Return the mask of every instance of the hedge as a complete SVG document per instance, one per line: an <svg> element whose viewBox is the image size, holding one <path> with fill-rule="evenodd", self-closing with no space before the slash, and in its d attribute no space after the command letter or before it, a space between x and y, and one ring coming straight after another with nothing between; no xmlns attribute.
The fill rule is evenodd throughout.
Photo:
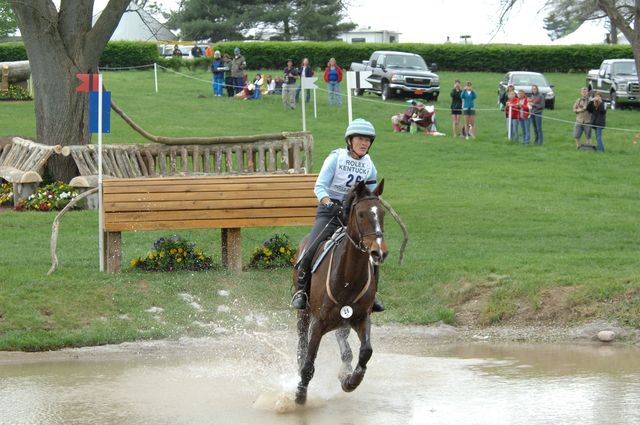
<svg viewBox="0 0 640 425"><path fill-rule="evenodd" d="M350 44L342 42L228 42L216 44L212 47L232 56L234 47L240 47L250 69L283 69L288 58L292 58L297 65L307 56L314 67L323 69L330 57L335 57L338 64L347 69L351 63L368 59L374 50L395 50L419 53L428 64L436 63L439 70L456 71L504 72L515 69L543 72L581 72L598 67L604 58L633 58L633 52L630 45L588 45L554 46L436 44L412 43L393 43ZM163 66L175 69L182 67L205 69L209 67L209 59L184 60L180 58L160 58L157 44L148 42L109 42L99 62L101 67L132 67L151 64L157 62ZM1 43L0 48L0 61L25 60L27 56L22 43Z"/></svg>

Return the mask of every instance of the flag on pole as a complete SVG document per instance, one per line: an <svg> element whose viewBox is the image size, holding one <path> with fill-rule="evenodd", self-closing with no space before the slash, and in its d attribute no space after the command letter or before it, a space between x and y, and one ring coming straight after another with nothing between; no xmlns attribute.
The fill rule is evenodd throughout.
<svg viewBox="0 0 640 425"><path fill-rule="evenodd" d="M99 96L98 92L100 89L100 79L98 74L77 74L77 77L81 84L76 88L76 92L89 92L89 129L91 133L99 133L99 127L98 123L100 119L98 115L99 105ZM110 92L104 91L102 94L102 133L110 133Z"/></svg>

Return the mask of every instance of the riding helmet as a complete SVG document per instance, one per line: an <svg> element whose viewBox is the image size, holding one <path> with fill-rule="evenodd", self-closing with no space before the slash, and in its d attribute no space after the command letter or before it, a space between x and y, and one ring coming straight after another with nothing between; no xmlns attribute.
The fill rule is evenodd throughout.
<svg viewBox="0 0 640 425"><path fill-rule="evenodd" d="M348 143L351 137L356 136L361 136L365 137L370 138L372 145L374 141L376 136L375 128L369 121L359 118L352 121L347 128L345 132L345 139Z"/></svg>

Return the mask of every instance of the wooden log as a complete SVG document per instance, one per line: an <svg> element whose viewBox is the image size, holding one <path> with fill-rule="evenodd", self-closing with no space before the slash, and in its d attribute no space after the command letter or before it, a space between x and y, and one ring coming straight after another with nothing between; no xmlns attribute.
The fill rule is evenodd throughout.
<svg viewBox="0 0 640 425"><path fill-rule="evenodd" d="M106 265L105 270L108 272L117 272L121 270L121 257L122 253L121 244L121 232L104 232L103 236L104 245L103 243L104 254L104 258Z"/></svg>
<svg viewBox="0 0 640 425"><path fill-rule="evenodd" d="M110 149L106 151L106 152L112 167L112 172L116 177L121 178L122 178L126 177L121 170L118 165L118 162L115 155L115 151L111 149Z"/></svg>
<svg viewBox="0 0 640 425"><path fill-rule="evenodd" d="M8 82L12 84L25 81L29 79L31 74L30 71L30 65L28 60L24 61L0 62L0 70L4 69L8 69ZM1 79L4 83L4 74Z"/></svg>
<svg viewBox="0 0 640 425"><path fill-rule="evenodd" d="M280 169L285 171L289 169L290 160L289 159L289 145L286 141L282 146L281 153L281 165Z"/></svg>
<svg viewBox="0 0 640 425"><path fill-rule="evenodd" d="M148 169L144 159L141 154L140 151L136 150L135 154L137 161L139 171L140 170L141 174L145 176L146 177L150 176L149 175Z"/></svg>
<svg viewBox="0 0 640 425"><path fill-rule="evenodd" d="M268 148L269 156L267 167L267 171L272 172L276 170L277 169L276 164L276 157L275 150L272 145Z"/></svg>
<svg viewBox="0 0 640 425"><path fill-rule="evenodd" d="M216 147L214 153L215 151L215 171L218 175L222 173L222 153L221 148Z"/></svg>
<svg viewBox="0 0 640 425"><path fill-rule="evenodd" d="M177 173L176 158L176 150L175 148L170 150L170 173L171 175L175 175Z"/></svg>
<svg viewBox="0 0 640 425"><path fill-rule="evenodd" d="M87 165L82 154L83 153L76 150L72 150L71 155L75 163L78 168L80 175L88 175L92 174Z"/></svg>
<svg viewBox="0 0 640 425"><path fill-rule="evenodd" d="M166 155L164 152L160 152L158 156L159 160L158 162L160 175L164 176L168 175L166 173L166 162L167 160Z"/></svg>
<svg viewBox="0 0 640 425"><path fill-rule="evenodd" d="M248 172L255 173L256 169L255 162L255 153L252 146L248 145L246 149L247 163Z"/></svg>
<svg viewBox="0 0 640 425"><path fill-rule="evenodd" d="M259 146L261 147L258 147L258 171L261 172L265 172L266 170L265 157L265 150L263 146Z"/></svg>
<svg viewBox="0 0 640 425"><path fill-rule="evenodd" d="M183 173L188 173L189 157L188 152L186 147L182 147L180 151L181 165L181 169Z"/></svg>
<svg viewBox="0 0 640 425"><path fill-rule="evenodd" d="M115 165L114 165L112 160L105 150L103 150L103 164L102 162L103 168L103 175L106 175L115 176ZM95 160L96 166L98 162L97 155L97 151L96 153L96 162Z"/></svg>
<svg viewBox="0 0 640 425"><path fill-rule="evenodd" d="M293 167L296 171L297 170L301 168L301 158L300 154L301 148L301 144L296 142L293 146Z"/></svg>
<svg viewBox="0 0 640 425"><path fill-rule="evenodd" d="M12 148L11 144L0 145L0 165L2 165L5 163L5 159L9 153Z"/></svg>
<svg viewBox="0 0 640 425"><path fill-rule="evenodd" d="M228 146L225 150L226 162L226 171L227 173L231 173L234 171L233 166L233 155L232 148Z"/></svg>
<svg viewBox="0 0 640 425"><path fill-rule="evenodd" d="M155 176L156 174L156 170L154 158L152 154L148 150L144 150L144 155L146 159L147 167L149 174L149 176Z"/></svg>
<svg viewBox="0 0 640 425"><path fill-rule="evenodd" d="M47 151L39 149L32 149L31 151L27 151L19 158L15 165L16 168L24 170L29 170L31 165L31 167L36 164L40 157L47 155Z"/></svg>
<svg viewBox="0 0 640 425"><path fill-rule="evenodd" d="M38 161L31 167L31 170L35 171L39 173L43 170L50 156L52 151L50 151L39 157Z"/></svg>
<svg viewBox="0 0 640 425"><path fill-rule="evenodd" d="M201 160L200 151L198 146L194 146L193 149L192 158L192 162L193 172L196 173L200 172L202 168L201 165Z"/></svg>

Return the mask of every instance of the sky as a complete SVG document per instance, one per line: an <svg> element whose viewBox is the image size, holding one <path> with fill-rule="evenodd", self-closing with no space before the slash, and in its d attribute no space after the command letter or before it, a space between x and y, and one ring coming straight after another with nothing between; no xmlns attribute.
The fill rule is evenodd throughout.
<svg viewBox="0 0 640 425"><path fill-rule="evenodd" d="M551 42L543 27L544 10L542 10L546 0L522 0L514 7L504 28L498 30L497 25L501 0L350 0L347 12L348 19L361 27L382 30L400 31L399 42L408 42L443 43L449 36L451 42L460 42L460 35L471 35L470 39L474 44L495 43L538 44L547 44ZM170 10L177 10L179 0L159 0L158 2ZM108 0L95 0L95 11L101 10Z"/></svg>

